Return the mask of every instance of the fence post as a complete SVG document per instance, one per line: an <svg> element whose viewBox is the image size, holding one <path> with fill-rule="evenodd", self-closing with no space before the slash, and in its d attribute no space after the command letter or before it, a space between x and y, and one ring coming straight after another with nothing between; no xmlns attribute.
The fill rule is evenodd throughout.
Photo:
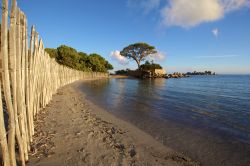
<svg viewBox="0 0 250 166"><path fill-rule="evenodd" d="M11 16L10 21L9 40L9 50L10 60L11 78L12 89L13 103L13 107L15 119L15 123L16 139L18 144L19 154L20 161L22 166L26 165L25 164L24 153L23 146L23 142L20 131L18 119L17 108L17 102L16 83L16 23L17 25L16 18L17 9L16 4L16 0L12 0Z"/></svg>
<svg viewBox="0 0 250 166"><path fill-rule="evenodd" d="M29 142L32 140L32 132L31 125L32 127L31 116L29 94L29 58L28 43L27 26L27 19L25 15L24 16L24 49L24 65L25 71L24 69L25 83L24 85L25 89L24 94L25 92L26 109L25 109L27 113L27 130L28 128L27 134L28 146L28 150L30 150Z"/></svg>
<svg viewBox="0 0 250 166"><path fill-rule="evenodd" d="M34 41L35 35L35 30L34 26L32 26L31 31L31 35L29 49L29 99L30 103L29 107L31 108L29 108L31 119L31 135L35 134L34 133L34 116L33 111L34 113L34 106L33 108L34 102L33 104L34 99L33 90L34 79L33 74L33 70L34 54L34 45L35 39ZM32 136L30 141L32 142Z"/></svg>
<svg viewBox="0 0 250 166"><path fill-rule="evenodd" d="M10 164L13 166L17 165L16 164L15 151L15 122L13 108L11 95L10 84L9 71L9 67L8 62L9 64L8 43L8 0L3 0L2 3L3 8L2 12L2 16L1 35L1 52L3 69L2 78L3 87L5 100L7 108L8 116L8 139L8 143L10 158Z"/></svg>
<svg viewBox="0 0 250 166"><path fill-rule="evenodd" d="M3 165L6 166L10 166L10 158L8 146L5 126L4 117L3 109L2 96L2 90L1 85L2 87L2 83L1 81L0 88L0 100L1 98L0 103L0 138L1 152L3 161ZM3 71L2 64L2 50L0 46L0 68L1 72L0 74L1 76ZM0 30L0 39L1 37L1 28ZM1 46L2 45L1 43L1 39L0 42Z"/></svg>
<svg viewBox="0 0 250 166"><path fill-rule="evenodd" d="M27 158L28 154L27 149L27 142L25 122L25 104L23 90L23 83L22 75L23 77L22 66L22 55L23 53L22 48L23 44L22 27L22 23L21 12L19 8L17 11L17 19L16 38L16 52L17 60L16 58L17 77L17 85L16 83L17 89L17 110L19 123L21 134L22 140L23 138L23 146L25 158L25 160L29 160Z"/></svg>

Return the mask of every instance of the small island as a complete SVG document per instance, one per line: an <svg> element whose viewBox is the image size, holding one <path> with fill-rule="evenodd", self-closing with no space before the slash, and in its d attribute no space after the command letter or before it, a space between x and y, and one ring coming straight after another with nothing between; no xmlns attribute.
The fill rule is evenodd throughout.
<svg viewBox="0 0 250 166"><path fill-rule="evenodd" d="M184 73L176 72L175 72L171 74L167 74L167 73L160 64L154 63L154 61L149 62L147 58L150 56L152 57L158 53L154 46L152 46L146 43L134 43L124 48L120 53L121 56L127 58L127 59L131 59L135 61L138 67L136 70L129 70L131 69L121 70L115 71L115 74L110 74L116 77L120 77L129 76L139 78L167 78L165 79L172 78L178 78L189 77L193 75L215 75L215 72L210 71L198 72L197 71ZM142 61L145 61L145 64L141 64Z"/></svg>
<svg viewBox="0 0 250 166"><path fill-rule="evenodd" d="M205 76L216 75L216 73L211 71L197 72L196 71L192 72L183 73L179 72L175 72L171 74L167 74L165 70L158 64L153 63L153 60L150 64L147 60L145 63L146 64L141 65L141 66L139 69L135 70L125 69L127 70L119 70L115 71L115 74L111 74L111 75L122 76L130 76L140 78L167 78L165 79L174 78L183 78L193 76Z"/></svg>

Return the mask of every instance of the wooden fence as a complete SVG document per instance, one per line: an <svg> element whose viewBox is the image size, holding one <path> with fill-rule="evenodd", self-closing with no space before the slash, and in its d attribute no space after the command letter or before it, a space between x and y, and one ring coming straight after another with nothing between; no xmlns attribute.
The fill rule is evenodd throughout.
<svg viewBox="0 0 250 166"><path fill-rule="evenodd" d="M3 165L8 166L25 165L25 163L28 159L28 153L30 149L30 145L34 131L34 118L40 110L48 104L57 89L65 85L80 79L87 78L107 77L107 73L85 72L77 71L58 64L55 60L50 58L48 54L44 50L42 39L40 39L33 25L30 35L28 35L27 26L27 19L25 15L17 6L16 0L12 0L10 15L9 12L9 7L8 0L2 0L2 18L0 36L1 36L0 59L1 80L0 93L0 111L0 146L1 150L0 154Z"/></svg>

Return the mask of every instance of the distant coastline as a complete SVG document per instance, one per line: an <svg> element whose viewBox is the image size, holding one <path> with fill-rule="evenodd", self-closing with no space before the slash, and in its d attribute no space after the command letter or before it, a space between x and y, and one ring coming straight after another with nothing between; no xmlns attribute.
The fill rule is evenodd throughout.
<svg viewBox="0 0 250 166"><path fill-rule="evenodd" d="M207 71L201 72L193 71L195 72L187 72L186 75L216 75L216 73L211 71Z"/></svg>
<svg viewBox="0 0 250 166"><path fill-rule="evenodd" d="M197 75L203 75L207 76L212 75L216 75L216 73L211 71L197 72L198 71L184 73L176 72L175 72L171 74L168 74L164 71L166 70L160 69L142 70L133 70L127 69L125 70L119 70L114 73L116 74L110 74L112 78L126 78L130 77L143 78L167 78L165 79L174 78L183 78L192 76Z"/></svg>

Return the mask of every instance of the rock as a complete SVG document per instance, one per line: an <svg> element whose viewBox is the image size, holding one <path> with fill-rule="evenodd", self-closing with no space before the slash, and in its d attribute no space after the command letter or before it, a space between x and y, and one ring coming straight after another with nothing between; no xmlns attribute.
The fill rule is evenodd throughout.
<svg viewBox="0 0 250 166"><path fill-rule="evenodd" d="M133 145L128 152L130 156L130 157L134 157L136 154L135 147Z"/></svg>
<svg viewBox="0 0 250 166"><path fill-rule="evenodd" d="M114 145L114 147L120 150L124 150L125 148L126 147L122 144L118 143Z"/></svg>
<svg viewBox="0 0 250 166"><path fill-rule="evenodd" d="M174 72L176 73L166 75L164 78L168 79L169 78L180 78L187 77L187 75L182 73Z"/></svg>
<svg viewBox="0 0 250 166"><path fill-rule="evenodd" d="M75 135L77 136L81 135L81 132L76 132Z"/></svg>
<svg viewBox="0 0 250 166"><path fill-rule="evenodd" d="M82 148L76 151L79 153L83 153L84 152L84 148Z"/></svg>
<svg viewBox="0 0 250 166"><path fill-rule="evenodd" d="M108 133L113 134L115 134L116 130L113 126L108 132Z"/></svg>

